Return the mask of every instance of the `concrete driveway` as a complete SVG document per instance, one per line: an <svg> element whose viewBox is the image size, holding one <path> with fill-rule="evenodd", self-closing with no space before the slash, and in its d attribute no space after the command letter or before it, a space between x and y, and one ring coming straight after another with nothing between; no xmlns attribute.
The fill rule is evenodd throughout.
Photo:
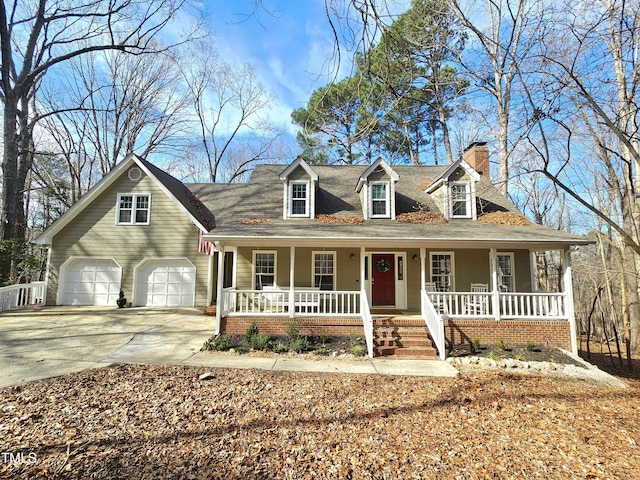
<svg viewBox="0 0 640 480"><path fill-rule="evenodd" d="M198 309L174 309L142 308L120 309L109 307L40 307L31 309L7 311L0 314L0 388L25 382L52 377L89 368L96 368L125 363L185 363L198 352L204 342L212 335L215 325L214 317L204 315Z"/></svg>
<svg viewBox="0 0 640 480"><path fill-rule="evenodd" d="M118 364L177 364L215 368L254 369L317 372L422 376L455 376L458 372L452 365L439 360L408 360L377 358L364 358L351 361L319 357L314 360L291 357L267 358L248 356L214 355L199 351L203 344L214 332L214 317L204 315L198 309L118 308L108 307L41 307L29 309L8 311L0 314L0 388L93 368L100 368Z"/></svg>

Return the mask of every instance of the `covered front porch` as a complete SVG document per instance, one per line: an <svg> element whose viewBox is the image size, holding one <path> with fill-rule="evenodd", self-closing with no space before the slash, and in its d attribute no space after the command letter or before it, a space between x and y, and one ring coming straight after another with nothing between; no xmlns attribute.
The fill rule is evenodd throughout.
<svg viewBox="0 0 640 480"><path fill-rule="evenodd" d="M512 342L516 340L542 342L577 351L574 322L569 248L555 252L562 265L560 277L545 285L555 284L555 291L541 291L536 262L540 254L535 250L493 248L483 249L447 249L426 247L382 248L375 246L346 247L324 247L234 247L218 251L217 334L235 318L259 318L283 327L292 320L310 324L329 333L344 334L346 330L357 328L366 339L369 356L374 356L375 338L374 314L378 312L395 312L395 316L418 316L428 329L430 339L443 360L452 345L468 342L475 338L496 336Z"/></svg>

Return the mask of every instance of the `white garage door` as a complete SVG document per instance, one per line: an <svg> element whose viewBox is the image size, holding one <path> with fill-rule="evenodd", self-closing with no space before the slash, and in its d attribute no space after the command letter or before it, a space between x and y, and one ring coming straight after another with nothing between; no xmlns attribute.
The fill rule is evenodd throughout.
<svg viewBox="0 0 640 480"><path fill-rule="evenodd" d="M62 305L107 305L116 306L116 301L119 293L122 268L112 259L75 259L63 265Z"/></svg>
<svg viewBox="0 0 640 480"><path fill-rule="evenodd" d="M175 260L157 260L147 261L138 269L136 282L137 288L137 304L141 306L178 307L190 307L194 306L196 272L195 266L187 260L179 259Z"/></svg>

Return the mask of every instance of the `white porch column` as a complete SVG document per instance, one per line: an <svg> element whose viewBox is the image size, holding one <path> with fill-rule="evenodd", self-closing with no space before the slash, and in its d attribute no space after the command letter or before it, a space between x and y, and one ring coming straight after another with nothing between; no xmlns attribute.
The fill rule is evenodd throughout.
<svg viewBox="0 0 640 480"><path fill-rule="evenodd" d="M360 283L361 295L366 295L367 289L365 274L366 268L366 254L365 247L361 246L360 251Z"/></svg>
<svg viewBox="0 0 640 480"><path fill-rule="evenodd" d="M420 289L421 291L425 289L425 284L427 280L426 277L426 269L425 265L426 261L426 248L424 247L420 247L420 254L421 276L421 285Z"/></svg>
<svg viewBox="0 0 640 480"><path fill-rule="evenodd" d="M215 334L219 336L221 325L221 316L222 310L226 308L224 304L223 293L224 267L224 247L216 246L218 269L217 273L216 298L216 323Z"/></svg>
<svg viewBox="0 0 640 480"><path fill-rule="evenodd" d="M574 354L578 355L577 332L574 305L573 290L571 266L571 252L570 247L567 247L564 252L564 270L563 277L564 283L565 313L567 316L569 321L571 338L571 349Z"/></svg>
<svg viewBox="0 0 640 480"><path fill-rule="evenodd" d="M290 285L289 292L289 314L290 318L293 318L295 314L295 300L294 293L295 271L295 246L290 246L290 277L289 281Z"/></svg>
<svg viewBox="0 0 640 480"><path fill-rule="evenodd" d="M492 302L492 308L494 317L496 321L500 321L500 312L499 289L498 283L497 260L497 250L494 248L490 248L490 266L491 280Z"/></svg>

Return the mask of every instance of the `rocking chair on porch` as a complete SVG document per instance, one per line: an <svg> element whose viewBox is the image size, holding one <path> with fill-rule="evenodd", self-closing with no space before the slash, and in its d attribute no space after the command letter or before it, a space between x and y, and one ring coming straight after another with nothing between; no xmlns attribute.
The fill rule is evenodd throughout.
<svg viewBox="0 0 640 480"><path fill-rule="evenodd" d="M433 294L438 292L435 282L425 282L425 290L433 305L436 311L440 314L446 314L448 311L447 305L445 300L442 296Z"/></svg>
<svg viewBox="0 0 640 480"><path fill-rule="evenodd" d="M472 295L468 299L465 308L466 313L474 315L488 315L488 300L486 293L488 290L488 285L485 283L471 283L471 289Z"/></svg>

